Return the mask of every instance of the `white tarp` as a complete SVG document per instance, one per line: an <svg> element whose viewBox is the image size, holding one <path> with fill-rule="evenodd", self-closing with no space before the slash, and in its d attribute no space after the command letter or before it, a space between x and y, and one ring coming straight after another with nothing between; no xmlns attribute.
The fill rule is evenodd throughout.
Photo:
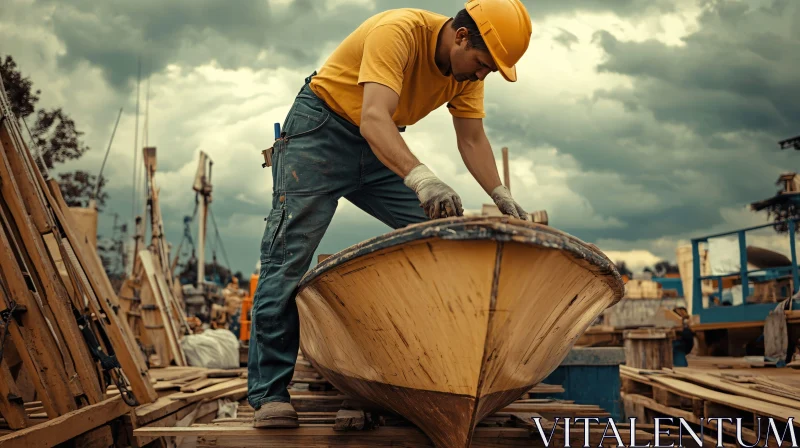
<svg viewBox="0 0 800 448"><path fill-rule="evenodd" d="M717 237L708 240L708 255L711 271L711 275L722 275L740 272L741 262L739 244L738 238L734 239Z"/></svg>
<svg viewBox="0 0 800 448"><path fill-rule="evenodd" d="M230 331L225 329L207 329L203 333L190 335L184 337L181 342L188 364L192 366L219 369L235 369L239 367L239 341L235 335Z"/></svg>

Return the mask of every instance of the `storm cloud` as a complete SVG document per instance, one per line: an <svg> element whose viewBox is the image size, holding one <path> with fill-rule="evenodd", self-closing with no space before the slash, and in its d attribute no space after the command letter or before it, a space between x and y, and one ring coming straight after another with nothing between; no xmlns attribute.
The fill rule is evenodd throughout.
<svg viewBox="0 0 800 448"><path fill-rule="evenodd" d="M775 194L777 176L797 165L796 153L778 150L777 141L800 133L800 3L787 0L761 1L525 0L534 24L532 45L518 66L519 82L509 84L493 74L486 82L486 129L499 163L501 146L510 147L512 192L528 210L547 209L553 225L618 255L648 253L648 257L674 260L676 244L694 236L765 222L765 216L743 211L747 204ZM63 106L85 133L91 152L62 169L99 169L119 106L125 109L105 173L112 202L101 216L101 233L108 235L114 212L125 221L143 209L142 193L132 198L133 149L138 61L142 60L141 113L148 98L149 122L139 116L138 145L147 129L148 143L158 147L158 177L167 236L175 247L183 235L183 217L192 214L195 196L190 187L200 149L214 158L214 216L234 271L252 272L271 197L271 176L261 166L260 151L271 143L273 123L282 121L305 76L320 66L335 46L367 17L382 10L401 7L427 8L452 17L465 1L315 0L170 1L10 0L0 16L0 53L12 55L42 93L42 107ZM416 155L462 195L466 207L476 209L490 200L462 165L448 113L440 109L402 135ZM331 253L390 229L343 200L317 253Z"/></svg>

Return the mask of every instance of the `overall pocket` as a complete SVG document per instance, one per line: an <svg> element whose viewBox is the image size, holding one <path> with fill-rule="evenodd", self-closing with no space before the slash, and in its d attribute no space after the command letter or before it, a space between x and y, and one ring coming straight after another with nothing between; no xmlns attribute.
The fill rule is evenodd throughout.
<svg viewBox="0 0 800 448"><path fill-rule="evenodd" d="M289 141L295 138L310 134L320 129L330 118L330 113L320 106L313 104L312 99L306 95L300 94L290 110L285 121L283 130L284 138Z"/></svg>
<svg viewBox="0 0 800 448"><path fill-rule="evenodd" d="M281 207L272 209L268 217L261 243L261 264L267 263L282 264L284 260L285 247L284 240L285 233L284 229L285 207Z"/></svg>

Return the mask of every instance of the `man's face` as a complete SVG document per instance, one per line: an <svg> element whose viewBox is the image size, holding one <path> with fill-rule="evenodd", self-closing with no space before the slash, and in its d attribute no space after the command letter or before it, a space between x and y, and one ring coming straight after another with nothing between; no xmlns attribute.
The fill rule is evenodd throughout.
<svg viewBox="0 0 800 448"><path fill-rule="evenodd" d="M469 44L466 29L462 29L457 30L456 43L452 49L450 57L451 67L451 74L458 82L483 80L491 72L497 71L497 67L488 51L476 49Z"/></svg>

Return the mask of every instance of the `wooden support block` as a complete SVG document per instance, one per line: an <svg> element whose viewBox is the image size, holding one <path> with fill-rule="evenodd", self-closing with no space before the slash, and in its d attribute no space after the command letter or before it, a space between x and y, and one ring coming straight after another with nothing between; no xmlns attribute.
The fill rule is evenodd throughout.
<svg viewBox="0 0 800 448"><path fill-rule="evenodd" d="M333 429L336 431L343 431L355 429L356 430L360 430L364 428L366 419L364 411L360 410L351 410L341 409L337 412Z"/></svg>

